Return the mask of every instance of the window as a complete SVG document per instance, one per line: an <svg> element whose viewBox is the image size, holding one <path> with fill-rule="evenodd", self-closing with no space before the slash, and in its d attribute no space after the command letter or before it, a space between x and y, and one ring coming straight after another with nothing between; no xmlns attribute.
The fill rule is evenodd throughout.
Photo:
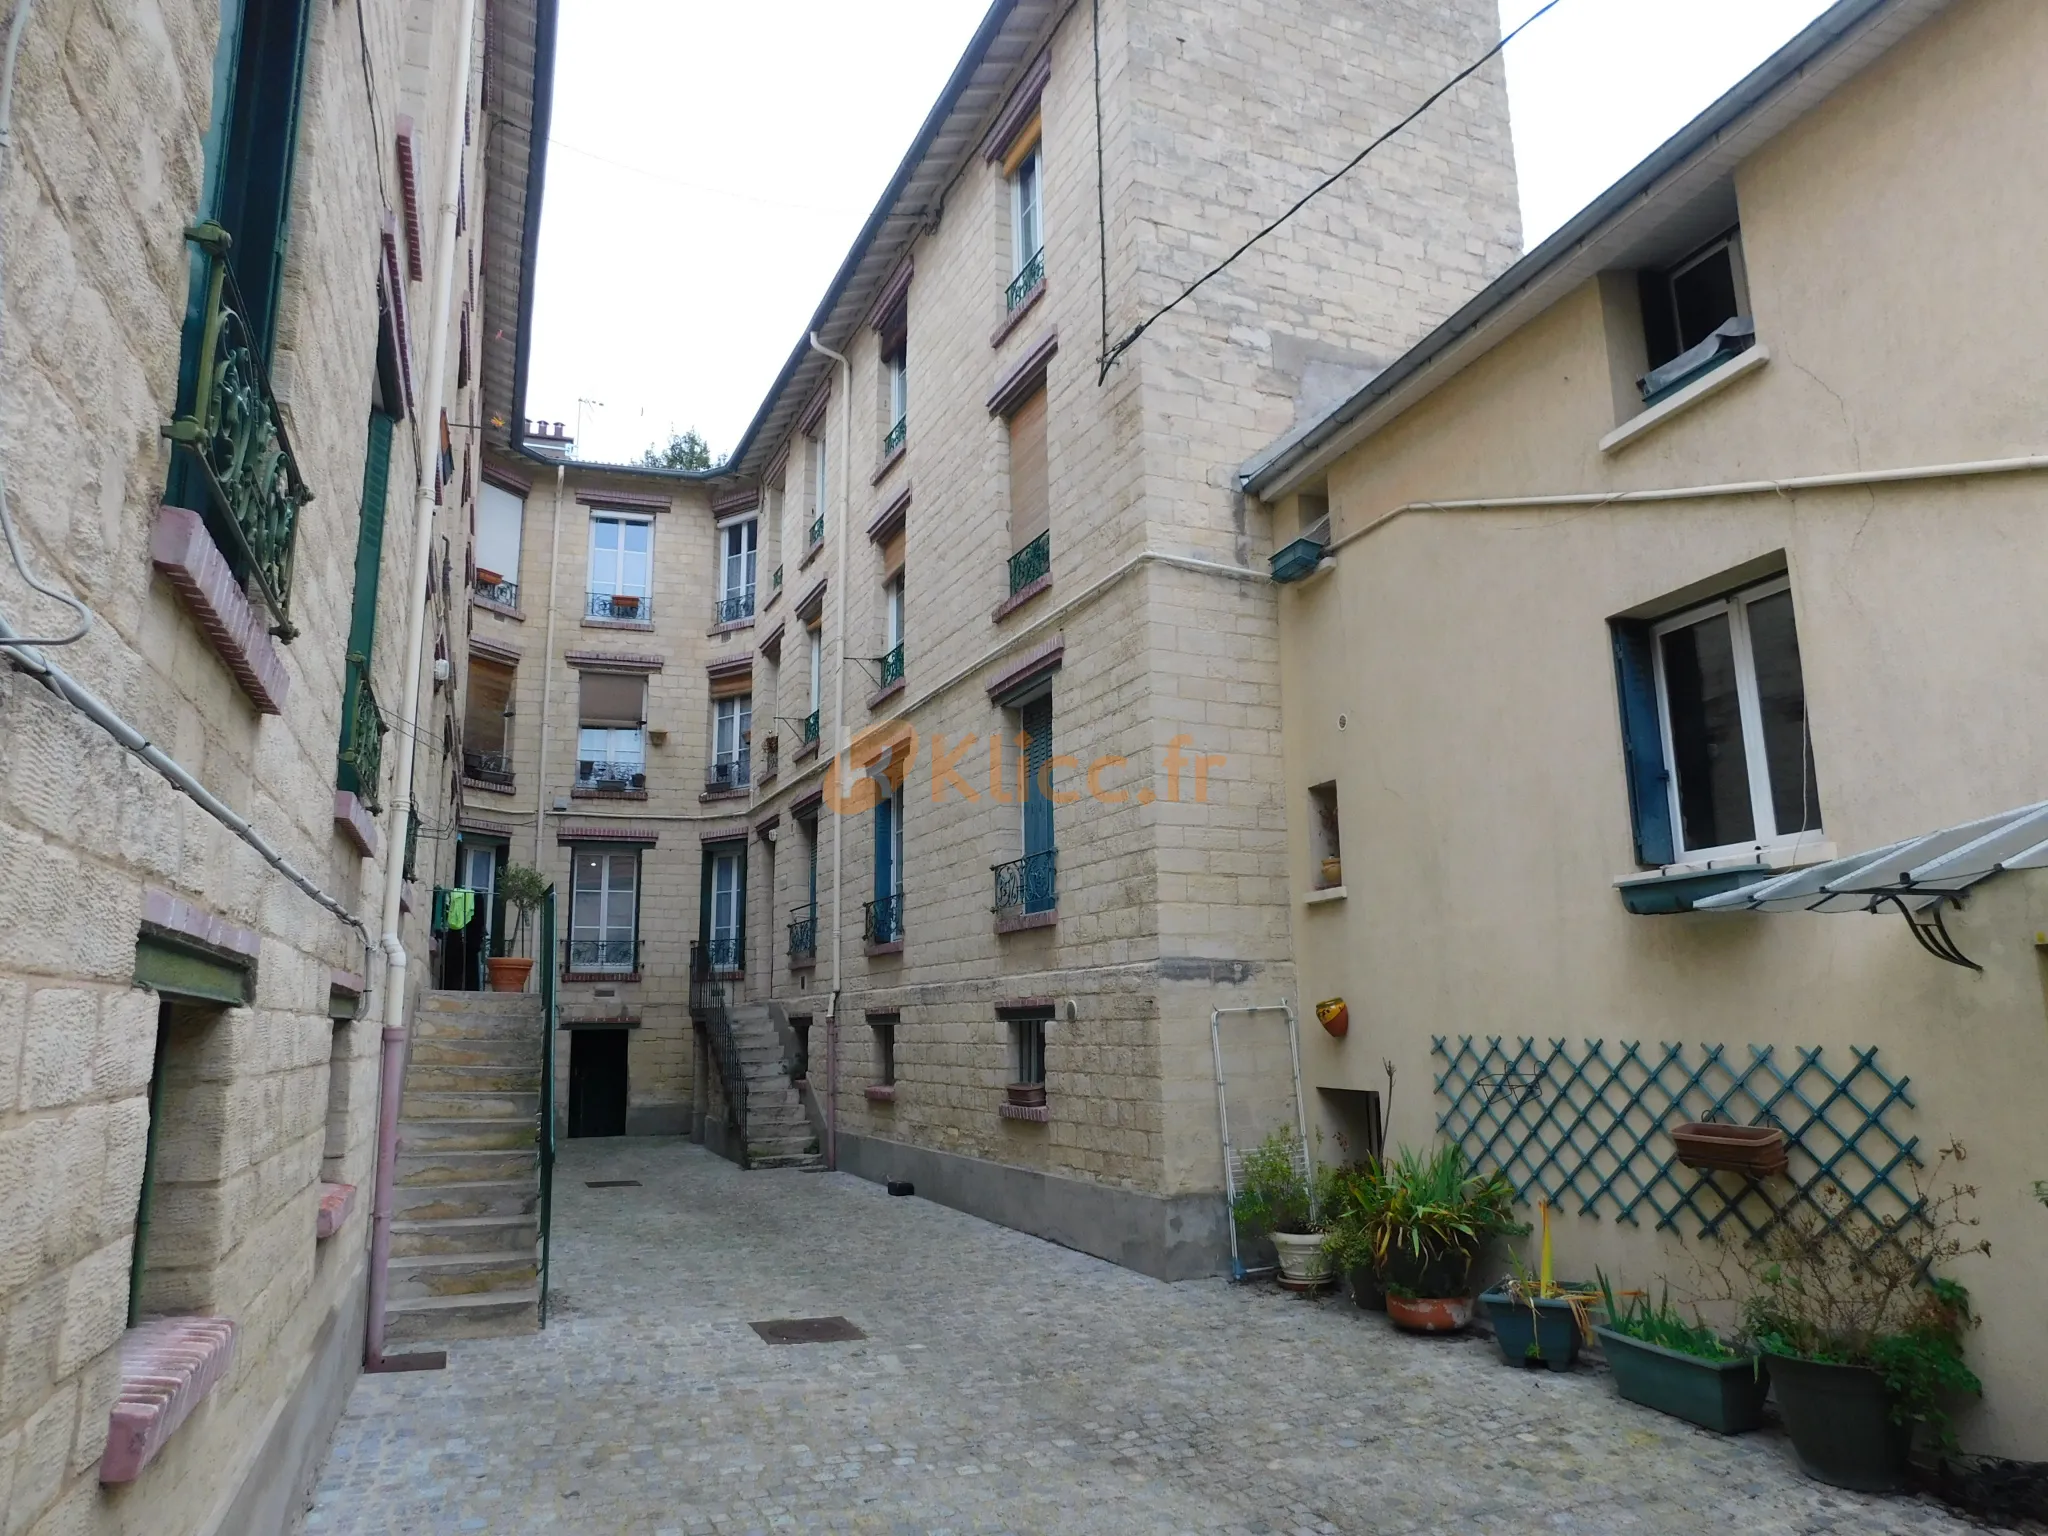
<svg viewBox="0 0 2048 1536"><path fill-rule="evenodd" d="M870 1014L869 1021L874 1037L874 1078L876 1087L893 1087L896 1082L896 1028L901 1016L896 1014Z"/></svg>
<svg viewBox="0 0 2048 1536"><path fill-rule="evenodd" d="M1010 1019L1013 1083L1019 1087L1036 1087L1042 1091L1045 1081L1045 1030L1048 1019L1042 1015Z"/></svg>
<svg viewBox="0 0 2048 1536"><path fill-rule="evenodd" d="M809 716L805 729L805 742L818 741L822 675L822 640L821 625L812 625L807 628L809 660L808 702Z"/></svg>
<svg viewBox="0 0 2048 1536"><path fill-rule="evenodd" d="M885 646L892 649L902 645L905 587L903 575L899 569L886 583L884 588L885 608L884 622L885 628Z"/></svg>
<svg viewBox="0 0 2048 1536"><path fill-rule="evenodd" d="M637 899L639 867L639 852L605 852L578 848L573 855L572 901L569 969L573 971L606 971L629 972L637 969Z"/></svg>
<svg viewBox="0 0 2048 1536"><path fill-rule="evenodd" d="M577 788L587 790L645 790L644 727L645 679L639 676L585 671L580 678Z"/></svg>
<svg viewBox="0 0 2048 1536"><path fill-rule="evenodd" d="M902 786L889 784L884 767L873 769L882 789L874 810L874 897L866 906L865 940L870 946L898 943L903 938L902 885L904 796Z"/></svg>
<svg viewBox="0 0 2048 1536"><path fill-rule="evenodd" d="M1790 587L1782 577L1652 623L1616 625L1616 652L1639 862L1658 865L1742 853L1791 842L1822 827Z"/></svg>
<svg viewBox="0 0 2048 1536"><path fill-rule="evenodd" d="M1021 151L1013 150L1008 172L1011 201L1012 278L1007 295L1006 309L1015 310L1044 278L1041 190L1041 149L1039 140L1034 133Z"/></svg>
<svg viewBox="0 0 2048 1536"><path fill-rule="evenodd" d="M1657 402L1754 344L1739 230L1730 230L1669 268L1642 272L1640 279L1648 372L1638 381L1646 406Z"/></svg>
<svg viewBox="0 0 2048 1536"><path fill-rule="evenodd" d="M888 346L884 359L885 380L887 392L886 413L890 424L883 440L882 451L885 458L904 446L907 433L907 343L899 334Z"/></svg>
<svg viewBox="0 0 2048 1536"><path fill-rule="evenodd" d="M743 970L743 933L745 860L743 848L728 847L709 851L709 895L706 931L711 967L715 973L731 975Z"/></svg>
<svg viewBox="0 0 2048 1536"><path fill-rule="evenodd" d="M723 525L720 529L720 593L716 623L734 623L752 617L755 611L758 522L752 516Z"/></svg>
<svg viewBox="0 0 2048 1536"><path fill-rule="evenodd" d="M1335 888L1343 884L1339 829L1337 785L1333 781L1310 787L1310 848L1314 886L1319 889Z"/></svg>
<svg viewBox="0 0 2048 1536"><path fill-rule="evenodd" d="M885 581L883 591L883 652L878 665L878 688L888 689L902 682L905 668L904 625L905 580L901 565L901 548L902 534L899 530L892 540L894 567L885 566ZM893 557L885 548L885 563Z"/></svg>
<svg viewBox="0 0 2048 1536"><path fill-rule="evenodd" d="M354 593L345 663L341 734L338 750L337 788L357 795L366 808L378 809L384 724L371 684L371 660L375 634L394 417L374 409L369 416L354 576Z"/></svg>
<svg viewBox="0 0 2048 1536"><path fill-rule="evenodd" d="M513 772L509 746L509 734L516 674L514 667L480 655L472 657L468 671L464 726L464 776L507 790L513 788Z"/></svg>
<svg viewBox="0 0 2048 1536"><path fill-rule="evenodd" d="M475 588L478 596L507 607L517 607L524 505L523 498L485 481L478 501Z"/></svg>
<svg viewBox="0 0 2048 1536"><path fill-rule="evenodd" d="M825 436L822 429L818 435L808 439L810 463L808 482L811 517L805 543L807 552L823 542L827 496L828 456Z"/></svg>
<svg viewBox="0 0 2048 1536"><path fill-rule="evenodd" d="M1009 454L1008 479L1011 557L1009 568L1009 591L1012 596L1049 577L1050 563L1046 394L1042 386L1012 412L1008 420Z"/></svg>
<svg viewBox="0 0 2048 1536"><path fill-rule="evenodd" d="M588 617L604 619L646 620L651 618L650 569L651 520L604 515L592 517L588 593Z"/></svg>
<svg viewBox="0 0 2048 1536"><path fill-rule="evenodd" d="M1049 694L1022 706L1019 712L1020 747L1025 773L1022 814L1023 867L1021 885L1022 908L1025 913L1050 912L1056 905L1056 853L1051 790L1052 726L1052 701Z"/></svg>
<svg viewBox="0 0 2048 1536"><path fill-rule="evenodd" d="M713 743L712 761L707 787L714 791L740 789L748 785L751 730L751 695L744 694L714 700Z"/></svg>
<svg viewBox="0 0 2048 1536"><path fill-rule="evenodd" d="M804 881L802 901L793 907L788 930L792 968L810 965L816 957L816 913L819 841L816 816L812 815L797 820L796 825L803 841Z"/></svg>

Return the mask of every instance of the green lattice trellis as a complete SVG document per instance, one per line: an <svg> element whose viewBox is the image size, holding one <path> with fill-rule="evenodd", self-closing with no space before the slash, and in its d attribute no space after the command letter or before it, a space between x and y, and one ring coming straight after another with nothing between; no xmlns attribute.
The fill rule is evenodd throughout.
<svg viewBox="0 0 2048 1536"><path fill-rule="evenodd" d="M1438 1119L1439 1132L1461 1144L1476 1165L1505 1171L1526 1203L1539 1196L1557 1207L1637 1225L1647 1210L1658 1229L1676 1228L1687 1213L1699 1222L1699 1236L1714 1236L1733 1218L1754 1239L1801 1205L1833 1220L1845 1207L1823 1203L1823 1190L1838 1189L1847 1208L1886 1222L1912 1216L1920 1204L1907 1172L1922 1166L1917 1137L1903 1135L1889 1123L1894 1110L1913 1108L1908 1077L1893 1078L1879 1065L1877 1048L1850 1047L1848 1069L1837 1076L1819 1047L1786 1047L1750 1045L1746 1064L1730 1060L1726 1045L1702 1045L1690 1055L1684 1045L1592 1040L1506 1043L1503 1037L1434 1037L1431 1052L1444 1063L1434 1082L1447 1107ZM1775 1126L1786 1132L1789 1164L1785 1177L1755 1182L1731 1174L1696 1171L1678 1162L1668 1132L1680 1122L1710 1120Z"/></svg>

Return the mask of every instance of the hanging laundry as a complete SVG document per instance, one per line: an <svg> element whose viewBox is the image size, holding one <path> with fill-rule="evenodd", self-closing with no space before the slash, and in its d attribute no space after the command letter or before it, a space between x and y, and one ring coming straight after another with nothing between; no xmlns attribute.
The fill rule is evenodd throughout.
<svg viewBox="0 0 2048 1536"><path fill-rule="evenodd" d="M464 929L468 927L474 916L476 908L476 892L470 888L454 888L449 893L447 912L447 928L452 931Z"/></svg>

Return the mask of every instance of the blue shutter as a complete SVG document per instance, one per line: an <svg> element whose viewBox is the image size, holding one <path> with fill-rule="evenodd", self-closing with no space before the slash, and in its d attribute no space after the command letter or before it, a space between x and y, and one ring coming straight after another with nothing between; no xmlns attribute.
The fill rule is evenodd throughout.
<svg viewBox="0 0 2048 1536"><path fill-rule="evenodd" d="M875 810L874 887L874 900L885 901L894 894L894 846L893 829L895 806L894 798L885 794L878 799Z"/></svg>
<svg viewBox="0 0 2048 1536"><path fill-rule="evenodd" d="M1619 621L1611 625L1615 659L1621 730L1637 863L1645 867L1669 865L1676 855L1670 804L1668 767L1664 756L1655 686L1653 639L1648 625Z"/></svg>
<svg viewBox="0 0 2048 1536"><path fill-rule="evenodd" d="M1054 850L1053 805L1045 790L1043 770L1052 757L1052 702L1048 696L1025 705L1020 712L1020 723L1027 740L1024 750L1027 783L1024 796L1023 835L1025 857Z"/></svg>

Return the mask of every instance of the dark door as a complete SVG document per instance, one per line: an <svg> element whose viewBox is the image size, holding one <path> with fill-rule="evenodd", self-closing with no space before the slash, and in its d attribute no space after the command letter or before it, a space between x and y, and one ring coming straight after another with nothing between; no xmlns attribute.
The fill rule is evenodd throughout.
<svg viewBox="0 0 2048 1536"><path fill-rule="evenodd" d="M625 1135L628 1090L627 1031L623 1029L571 1029L568 1135L572 1137L604 1137Z"/></svg>

